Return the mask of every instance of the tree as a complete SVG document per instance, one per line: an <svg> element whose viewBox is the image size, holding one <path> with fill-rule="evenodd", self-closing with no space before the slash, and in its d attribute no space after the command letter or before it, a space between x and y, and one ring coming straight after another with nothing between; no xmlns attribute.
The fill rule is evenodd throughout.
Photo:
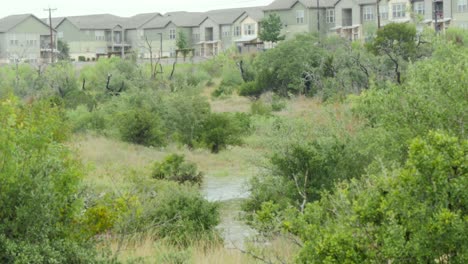
<svg viewBox="0 0 468 264"><path fill-rule="evenodd" d="M187 55L193 50L189 47L187 37L183 31L179 31L178 34L176 41L177 51L178 52L182 53L185 62Z"/></svg>
<svg viewBox="0 0 468 264"><path fill-rule="evenodd" d="M405 23L391 23L382 28L377 31L377 35L373 42L368 45L369 50L378 55L385 55L390 59L393 64L397 82L401 85L401 72L402 62L406 61L407 62L417 57L417 48L420 43L417 43L416 29L413 24Z"/></svg>
<svg viewBox="0 0 468 264"><path fill-rule="evenodd" d="M287 226L297 225L296 233L301 237L304 243L299 258L299 263L466 263L468 259L466 248L468 237L468 196L466 191L468 187L468 175L467 164L468 141L449 136L443 133L432 132L424 138L419 137L413 140L409 148L409 157L404 168L391 171L384 169L378 174L339 184L332 193L325 196L317 203L309 204L304 215L299 216L296 222L287 224Z"/></svg>
<svg viewBox="0 0 468 264"><path fill-rule="evenodd" d="M280 33L281 35L282 24L279 15L275 14L270 14L269 16L265 18L261 21L262 29L259 33L259 36L262 41L270 42L274 43L285 39L285 36L281 36Z"/></svg>
<svg viewBox="0 0 468 264"><path fill-rule="evenodd" d="M79 194L79 187L83 172L82 167L63 142L67 139L66 127L61 116L63 114L60 109L54 106L50 107L50 102L36 102L26 105L19 105L14 97L0 102L0 151L1 155L0 174L0 263L93 263L93 244L85 241L89 238L79 220L84 209Z"/></svg>
<svg viewBox="0 0 468 264"><path fill-rule="evenodd" d="M185 160L185 155L172 154L164 158L163 162L155 162L152 173L152 177L156 179L163 179L177 182L182 184L187 182L200 185L203 179L203 173L199 172L196 164Z"/></svg>
<svg viewBox="0 0 468 264"><path fill-rule="evenodd" d="M217 153L228 145L237 145L241 143L242 127L237 126L232 117L225 113L213 113L205 120L203 128L204 128L203 133L201 136L201 140L210 148L213 153Z"/></svg>
<svg viewBox="0 0 468 264"><path fill-rule="evenodd" d="M60 60L68 60L70 59L69 52L69 47L68 43L64 41L59 39L57 42L57 49L59 53L58 58Z"/></svg>

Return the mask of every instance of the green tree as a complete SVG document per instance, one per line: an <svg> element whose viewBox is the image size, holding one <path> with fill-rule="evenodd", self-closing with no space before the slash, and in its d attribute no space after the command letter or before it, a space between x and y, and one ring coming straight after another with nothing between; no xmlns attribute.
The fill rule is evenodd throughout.
<svg viewBox="0 0 468 264"><path fill-rule="evenodd" d="M467 157L468 149L468 141L449 136L443 133L431 132L427 137L414 139L409 149L409 157L404 168L391 171L385 169L377 175L339 184L332 193L325 196L318 202L308 205L305 213L294 224L300 227L296 231L305 243L299 258L299 263L386 263L390 261L397 263L466 263L468 259L467 245L468 237L468 196L466 192L468 185Z"/></svg>
<svg viewBox="0 0 468 264"><path fill-rule="evenodd" d="M377 35L373 41L368 46L369 50L379 55L383 55L387 56L394 66L394 70L397 82L401 85L401 68L403 67L402 63L414 60L417 56L417 49L420 42L418 44L417 41L416 28L414 24L406 23L391 23L381 28L377 31Z"/></svg>
<svg viewBox="0 0 468 264"><path fill-rule="evenodd" d="M285 39L285 37L281 35L281 30L283 26L280 19L279 15L275 14L270 14L265 18L261 20L262 29L259 33L259 36L262 41L270 42L274 43Z"/></svg>
<svg viewBox="0 0 468 264"><path fill-rule="evenodd" d="M92 244L85 241L90 238L80 225L79 218L84 209L79 194L79 189L83 171L82 167L65 145L63 141L67 138L66 125L61 117L61 110L47 102L38 102L27 105L21 105L11 98L0 102L0 151L1 155L0 170L0 263L88 263L93 262L94 252Z"/></svg>
<svg viewBox="0 0 468 264"><path fill-rule="evenodd" d="M201 136L201 140L206 146L210 148L213 153L218 153L222 149L229 145L237 145L242 142L241 137L243 128L236 123L233 117L225 113L212 113L205 121L203 127L203 132Z"/></svg>
<svg viewBox="0 0 468 264"><path fill-rule="evenodd" d="M176 41L177 52L183 53L182 54L185 62L187 55L190 54L191 51L186 34L182 31L178 31L178 35Z"/></svg>
<svg viewBox="0 0 468 264"><path fill-rule="evenodd" d="M59 53L58 58L60 60L68 60L70 59L69 52L69 47L68 43L60 39L57 42L57 49Z"/></svg>

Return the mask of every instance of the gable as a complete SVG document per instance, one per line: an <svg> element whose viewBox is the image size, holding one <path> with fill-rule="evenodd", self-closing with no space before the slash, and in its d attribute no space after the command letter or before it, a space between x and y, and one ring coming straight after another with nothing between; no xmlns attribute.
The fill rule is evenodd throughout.
<svg viewBox="0 0 468 264"><path fill-rule="evenodd" d="M40 21L33 16L30 16L9 30L9 32L20 33L28 33L44 35L49 35L50 33L50 28L45 24L41 21Z"/></svg>

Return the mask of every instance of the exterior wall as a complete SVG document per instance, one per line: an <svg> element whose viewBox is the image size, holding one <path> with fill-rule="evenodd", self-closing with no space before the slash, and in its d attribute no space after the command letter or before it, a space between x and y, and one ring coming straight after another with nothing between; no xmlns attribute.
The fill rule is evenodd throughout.
<svg viewBox="0 0 468 264"><path fill-rule="evenodd" d="M200 41L205 41L206 39L206 35L205 35L207 27L208 28L213 28L213 41L221 40L220 39L220 34L221 36L220 29L220 25L218 24L214 21L209 18L208 18L199 26L200 30Z"/></svg>
<svg viewBox="0 0 468 264"><path fill-rule="evenodd" d="M451 7L449 2L448 4L445 0L444 3L444 8L449 5L452 12L452 23L454 26L462 28L468 30L468 10L466 11L462 11L458 10L458 1L456 0L452 0Z"/></svg>
<svg viewBox="0 0 468 264"><path fill-rule="evenodd" d="M41 55L41 38L48 43L42 43L48 47L49 47L50 37L50 28L32 17L30 17L25 20L9 31L5 33L0 33L0 60L4 63L8 63L15 59L25 62L42 62Z"/></svg>
<svg viewBox="0 0 468 264"><path fill-rule="evenodd" d="M56 28L58 35L62 41L66 42L69 46L70 51L69 52L71 58L77 60L78 60L78 57L83 56L86 58L95 58L97 53L103 53L107 52L107 43L106 39L98 41L96 39L96 34L95 30L81 30L79 29L66 19Z"/></svg>
<svg viewBox="0 0 468 264"><path fill-rule="evenodd" d="M265 16L268 16L270 14L277 14L280 18L283 25L281 32L286 38L286 39L290 39L294 37L294 35L302 33L310 32L311 26L309 25L309 21L315 18L310 18L310 13L304 5L299 2L294 5L291 9L285 10L265 11ZM298 24L296 18L296 12L303 9L304 13L304 23Z"/></svg>
<svg viewBox="0 0 468 264"><path fill-rule="evenodd" d="M174 57L177 49L176 43L176 39L180 31L186 36L188 46L193 47L192 32L192 28L188 27L177 27L175 24L171 23L164 28L152 29L144 29L143 36L147 36L149 41L151 42L153 53L153 57L158 57L160 53L161 39L160 33L162 36L162 57ZM138 48L138 53L141 58L150 58L148 47L144 39L140 42L141 44ZM171 39L170 35L171 31L175 31L175 38Z"/></svg>

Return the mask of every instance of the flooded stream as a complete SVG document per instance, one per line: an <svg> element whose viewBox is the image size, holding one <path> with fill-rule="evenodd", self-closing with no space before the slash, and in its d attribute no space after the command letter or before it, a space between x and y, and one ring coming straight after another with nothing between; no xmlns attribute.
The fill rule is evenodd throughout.
<svg viewBox="0 0 468 264"><path fill-rule="evenodd" d="M221 202L221 223L217 228L221 230L227 248L235 248L233 247L243 248L243 244L245 239L256 233L239 219L241 201L249 196L249 192L246 190L245 185L249 178L243 177L215 177L206 175L202 190L206 199L210 201L216 201Z"/></svg>

